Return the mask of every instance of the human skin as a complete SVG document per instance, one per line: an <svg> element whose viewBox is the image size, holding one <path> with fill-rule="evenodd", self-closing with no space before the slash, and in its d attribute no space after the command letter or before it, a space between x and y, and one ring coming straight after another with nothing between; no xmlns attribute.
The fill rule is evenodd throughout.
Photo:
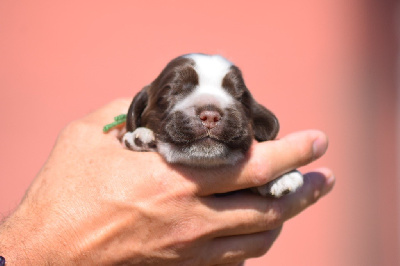
<svg viewBox="0 0 400 266"><path fill-rule="evenodd" d="M265 198L242 189L262 185L288 171L310 163L324 154L328 145L326 136L321 132L313 130L294 133L277 140L253 144L245 160L238 165L213 169L197 169L167 164L158 153L150 152L141 153L123 149L118 139L121 133L118 127L107 134L102 134L102 126L110 122L115 115L126 112L130 103L127 98L115 101L83 118L69 124L61 133L47 161L31 185L20 205L0 226L0 254L6 258L8 265L76 264L83 265L113 265L118 264L157 265L237 265L245 259L265 254L278 236L284 222L302 211L330 191L334 183L334 177L329 169L322 168L306 174L304 186L294 193L278 199ZM214 194L242 190L222 196Z"/></svg>

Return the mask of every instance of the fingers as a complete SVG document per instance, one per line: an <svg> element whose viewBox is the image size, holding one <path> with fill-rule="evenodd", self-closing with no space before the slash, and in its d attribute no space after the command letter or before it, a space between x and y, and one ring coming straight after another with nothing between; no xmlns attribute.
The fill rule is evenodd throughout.
<svg viewBox="0 0 400 266"><path fill-rule="evenodd" d="M286 172L304 165L318 158L324 154L327 148L328 143L326 135L319 131L312 130L295 133L287 136L279 140L270 141L259 143L255 143L247 154L247 158L240 163L234 166L220 167L212 169L203 169L172 165L173 171L191 180L195 186L196 194L201 196L205 196L217 193L223 193L251 187L259 186L265 184L273 179ZM72 128L73 130L67 131L67 136L74 132L81 136L86 133L85 141L94 141L100 145L105 145L112 144L112 147L121 148L117 137L120 137L121 128L112 130L107 134L101 134L104 125L113 122L113 118L122 113L126 113L132 100L128 99L120 99L112 102L88 115L82 119L77 121L78 126ZM158 156L154 155L159 163L164 163ZM88 128L82 124L91 124Z"/></svg>
<svg viewBox="0 0 400 266"><path fill-rule="evenodd" d="M254 176L256 180L251 179L252 182L257 181L261 184L265 184L266 176L275 178L289 171L312 162L313 161L321 157L326 151L328 147L328 141L327 137L323 132L315 130L310 130L293 133L279 140L277 140L261 143L254 148L254 156L249 160L248 167L245 169L247 173Z"/></svg>
<svg viewBox="0 0 400 266"><path fill-rule="evenodd" d="M207 253L205 257L210 260L210 265L215 265L233 263L237 263L246 259L253 257L258 257L264 255L270 248L280 233L281 227L273 230L254 234L219 238L214 239L206 249Z"/></svg>
<svg viewBox="0 0 400 266"><path fill-rule="evenodd" d="M285 218L285 220L289 219L293 217L301 212L306 208L313 204L320 198L330 192L333 187L335 183L335 178L331 171L325 168L321 168L309 173L304 175L304 184L299 190L292 194L286 197L282 197L281 200L276 200L277 209L281 209L280 215Z"/></svg>
<svg viewBox="0 0 400 266"><path fill-rule="evenodd" d="M203 169L172 165L169 169L169 175L176 174L180 175L184 178L191 180L196 194L200 196L205 196L217 193L221 193L259 186L265 184L284 173L309 163L323 155L327 149L328 143L326 135L320 131L310 130L291 134L279 140L276 140L253 144L244 161L234 166L221 167L208 169ZM95 141L100 145L106 145L110 144L119 149L120 145L118 140L120 129L113 130L107 134L101 134L103 126L113 121L114 117L122 113L126 113L132 100L128 99L120 99L112 102L88 115L82 119L77 121L80 126L74 130L70 130L65 135L69 136L74 131L80 136L85 135L85 141ZM91 125L83 129L81 125L83 121ZM159 157L153 154L157 162L165 164ZM93 134L95 130L97 134Z"/></svg>
<svg viewBox="0 0 400 266"><path fill-rule="evenodd" d="M296 215L314 203L321 197L329 192L333 188L335 178L329 169L320 169L303 175L305 180L303 187L294 193L278 199L272 198L265 198L250 192L244 192L222 197L208 197L208 201L204 201L210 211L204 215L206 217L213 217L213 224L215 228L211 228L210 232L214 232L213 237L219 237L237 235L252 234L270 230L277 228L290 218Z"/></svg>
<svg viewBox="0 0 400 266"><path fill-rule="evenodd" d="M277 177L289 171L307 164L317 159L323 155L327 149L328 143L326 135L320 131L312 130L294 133L279 140L270 141L254 144L251 149L246 160L239 164L234 166L220 167L217 169L193 169L185 167L175 167L182 175L189 176L198 183L198 195L204 196L219 193L223 193L263 185Z"/></svg>

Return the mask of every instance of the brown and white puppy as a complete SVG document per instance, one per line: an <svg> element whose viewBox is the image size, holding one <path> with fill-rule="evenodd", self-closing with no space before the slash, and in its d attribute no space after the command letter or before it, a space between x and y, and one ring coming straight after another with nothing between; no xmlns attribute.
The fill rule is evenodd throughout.
<svg viewBox="0 0 400 266"><path fill-rule="evenodd" d="M166 66L158 77L149 85L143 88L134 98L128 112L126 128L127 132L124 136L122 141L127 148L138 151L157 151L164 157L167 162L183 164L195 167L215 167L234 164L241 160L249 149L253 140L264 141L274 139L279 131L279 123L273 113L255 101L246 86L239 68L226 59L218 55L188 54L174 59ZM261 187L255 188L258 193L278 197L295 190L303 184L303 176L297 171L292 171Z"/></svg>

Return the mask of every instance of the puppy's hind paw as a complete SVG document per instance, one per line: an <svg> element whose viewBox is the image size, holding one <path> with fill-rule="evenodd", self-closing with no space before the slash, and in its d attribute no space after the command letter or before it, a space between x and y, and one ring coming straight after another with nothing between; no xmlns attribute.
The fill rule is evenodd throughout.
<svg viewBox="0 0 400 266"><path fill-rule="evenodd" d="M295 192L299 188L303 185L304 181L302 174L298 170L293 170L279 177L263 186L253 188L253 192L254 191L263 196L268 196L278 198L284 195Z"/></svg>
<svg viewBox="0 0 400 266"><path fill-rule="evenodd" d="M156 143L155 136L153 131L147 128L143 127L139 127L134 131L125 133L122 139L122 144L127 148L136 151L156 151Z"/></svg>

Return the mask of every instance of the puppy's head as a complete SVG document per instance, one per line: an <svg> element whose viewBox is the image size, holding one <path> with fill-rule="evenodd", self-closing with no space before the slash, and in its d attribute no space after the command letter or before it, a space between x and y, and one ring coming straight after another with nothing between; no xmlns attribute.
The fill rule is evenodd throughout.
<svg viewBox="0 0 400 266"><path fill-rule="evenodd" d="M138 127L145 127L150 129L154 132L156 137L157 149L168 162L207 167L234 163L243 158L253 140L262 141L274 139L279 129L279 125L275 116L267 109L255 102L244 82L240 70L225 58L217 55L191 54L176 58L169 63L155 80L136 95L128 111L127 126L127 131L133 131Z"/></svg>

